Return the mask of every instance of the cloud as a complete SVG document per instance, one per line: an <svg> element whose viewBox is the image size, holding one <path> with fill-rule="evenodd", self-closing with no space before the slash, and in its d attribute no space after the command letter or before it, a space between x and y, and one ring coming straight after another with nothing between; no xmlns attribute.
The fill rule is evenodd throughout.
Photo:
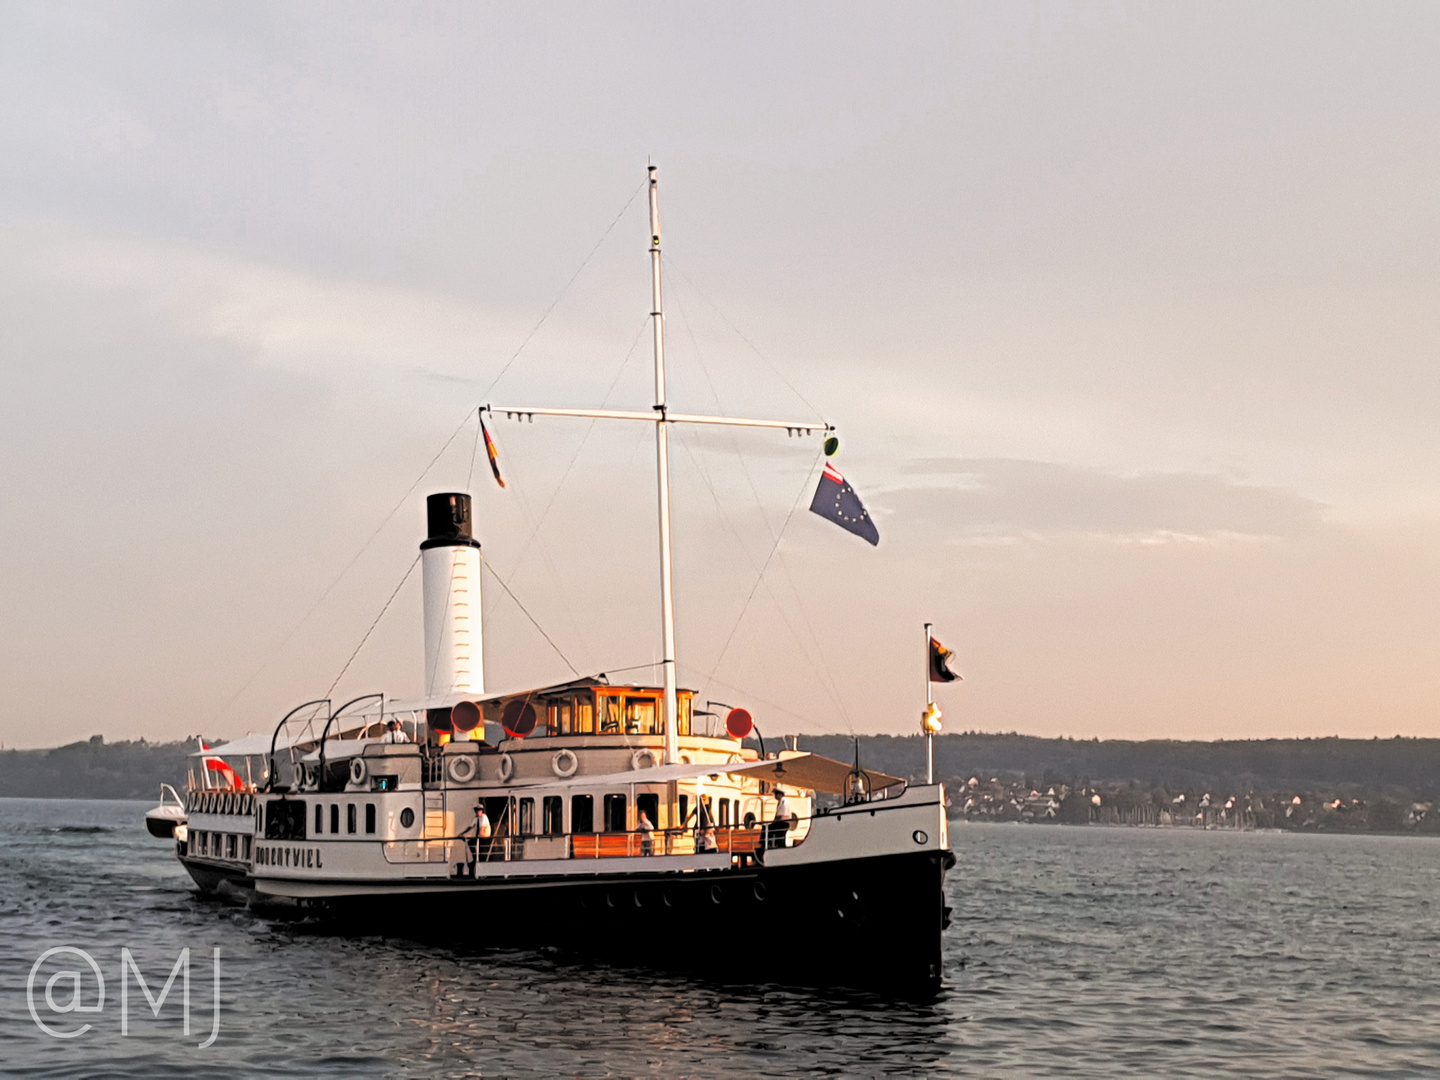
<svg viewBox="0 0 1440 1080"><path fill-rule="evenodd" d="M1034 536L1085 535L1124 541L1293 537L1311 533L1324 522L1325 506L1285 489L1241 483L1217 474L1181 473L1148 473L1128 475L1061 463L989 458L933 458L910 463L905 481L872 499L895 529L941 528L975 539Z"/></svg>

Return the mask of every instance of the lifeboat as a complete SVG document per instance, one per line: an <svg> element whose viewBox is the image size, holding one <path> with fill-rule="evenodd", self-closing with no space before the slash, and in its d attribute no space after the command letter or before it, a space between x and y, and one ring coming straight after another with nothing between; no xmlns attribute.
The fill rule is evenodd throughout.
<svg viewBox="0 0 1440 1080"><path fill-rule="evenodd" d="M174 788L170 784L160 783L160 803L145 814L145 822L148 832L156 838L167 839L174 837L176 827L186 823L187 815L184 803Z"/></svg>

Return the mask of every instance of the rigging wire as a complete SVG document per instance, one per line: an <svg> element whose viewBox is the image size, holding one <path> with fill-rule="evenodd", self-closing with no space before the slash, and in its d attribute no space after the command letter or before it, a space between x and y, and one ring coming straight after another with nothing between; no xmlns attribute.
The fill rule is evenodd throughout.
<svg viewBox="0 0 1440 1080"><path fill-rule="evenodd" d="M246 678L239 687L211 717L212 725L238 700L260 674L278 657L374 542L453 443L474 413L477 418L477 451L479 434L477 408L469 407L463 419L366 541L279 644ZM648 176L633 192L590 251L480 397L486 398L553 312L648 183ZM473 476L474 455L472 451L471 472Z"/></svg>
<svg viewBox="0 0 1440 1080"><path fill-rule="evenodd" d="M811 655L805 641L795 627L776 593L764 576L766 570L758 566L745 547L742 539L728 521L711 482L688 445L682 438L680 444L696 468L710 493L720 520L746 556L751 568L756 574L756 585L764 585L766 591L776 605L776 609L821 689L831 700L848 725L849 720L838 688L825 670L823 653L820 653L820 664ZM815 471L813 461L800 494L808 489L810 479ZM747 611L742 609L731 632L733 636ZM716 671L723 658L723 654L716 662ZM774 542L780 542L777 536Z"/></svg>
<svg viewBox="0 0 1440 1080"><path fill-rule="evenodd" d="M536 541L540 529L548 515L598 421L592 417L560 479L556 484L549 500L537 519L527 540L521 548L515 564L507 580L513 581L532 543ZM647 314L642 321L640 328L613 379L601 403L601 409L606 406L625 371L652 317ZM551 572L555 571L542 542L541 551Z"/></svg>
<svg viewBox="0 0 1440 1080"><path fill-rule="evenodd" d="M762 353L759 349L729 318L719 306L712 301L670 256L665 261L696 293L754 353L812 412L817 419L822 415L820 410L793 385L780 369Z"/></svg>
<svg viewBox="0 0 1440 1080"><path fill-rule="evenodd" d="M400 591L423 557L417 554L375 618L339 672L326 691L325 698L329 697L346 673Z"/></svg>
<svg viewBox="0 0 1440 1080"><path fill-rule="evenodd" d="M514 490L515 499L529 527L529 534L520 548L515 562L505 579L506 588L515 581L532 546L537 548L552 580L560 580L560 574L540 534L543 525L576 463L597 421L592 419L586 429L561 477L552 490L548 501L538 517L532 514L522 486L518 484ZM651 318L646 314L602 401L602 407L608 403L627 367ZM573 611L567 608L570 618L570 629L579 640L586 654L594 655L589 640Z"/></svg>
<svg viewBox="0 0 1440 1080"><path fill-rule="evenodd" d="M581 674L564 653L510 589L503 579L489 566L488 562L483 562L482 566L501 587L567 666L578 678Z"/></svg>
<svg viewBox="0 0 1440 1080"><path fill-rule="evenodd" d="M766 582L766 590L771 597L792 635L795 639L822 688L832 700L839 712L848 730L853 734L853 725L844 702L844 697L830 670L819 636L816 632L808 609L804 602L802 594L796 584L788 562L781 552L780 557L780 565L796 605L799 609L820 662L816 664L809 655L801 638L787 616L779 598ZM692 324L688 317L688 313L684 304L682 294L677 290L674 296L681 318L696 354L696 358L711 392L711 396L715 401L717 409L724 411L708 367L705 363L701 349ZM727 432L732 449L745 477L753 498L760 512L760 516L771 536L775 537L774 530L766 514L747 461L742 453L736 433L732 428ZM712 486L711 494L723 522L725 518ZM709 479L703 467L696 461L697 470L709 486ZM736 535L736 541L749 558L749 553L740 537ZM699 290L687 276L682 274L686 281L691 287L695 287L698 295ZM752 569L755 561L751 559ZM706 302L714 306L707 298ZM734 530L730 530L734 536Z"/></svg>
<svg viewBox="0 0 1440 1080"><path fill-rule="evenodd" d="M716 661L707 677L707 682L714 679L714 674L719 668L752 601L764 578L765 573L779 546L785 532L798 509L815 471L815 466L820 462L821 454L817 452L816 457L796 498L769 553L761 566L756 579Z"/></svg>
<svg viewBox="0 0 1440 1080"><path fill-rule="evenodd" d="M482 417L480 411L476 408L475 413L477 423L475 440L464 490L467 492L471 491L475 464L482 435Z"/></svg>
<svg viewBox="0 0 1440 1080"><path fill-rule="evenodd" d="M486 398L507 372L547 319L588 265L615 227L624 216L640 193L648 186L648 175L635 190L595 244L575 272L560 291L522 342L482 394L482 399Z"/></svg>
<svg viewBox="0 0 1440 1080"><path fill-rule="evenodd" d="M744 695L749 699L760 703L796 719L811 727L824 727L823 723L818 722L813 718L796 712L776 702L762 697L754 693L748 688L729 683L712 675L705 675L698 669L677 661L677 666L701 676L706 680L706 684L713 683L727 689Z"/></svg>

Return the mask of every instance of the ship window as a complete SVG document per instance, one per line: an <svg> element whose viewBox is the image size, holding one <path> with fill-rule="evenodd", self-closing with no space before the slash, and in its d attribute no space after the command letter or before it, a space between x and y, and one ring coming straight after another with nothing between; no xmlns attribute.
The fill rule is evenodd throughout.
<svg viewBox="0 0 1440 1080"><path fill-rule="evenodd" d="M572 705L568 698L563 702L551 704L548 711L549 717L549 735L568 735L572 733Z"/></svg>
<svg viewBox="0 0 1440 1080"><path fill-rule="evenodd" d="M719 801L719 826L724 827L730 825L730 800L722 797Z"/></svg>
<svg viewBox="0 0 1440 1080"><path fill-rule="evenodd" d="M678 797L678 806L680 827L686 827L689 823L689 808L690 796L681 793Z"/></svg>
<svg viewBox="0 0 1440 1080"><path fill-rule="evenodd" d="M623 714L624 698L617 696L607 696L601 698L603 711L603 715L600 732L618 734L623 730Z"/></svg>
<svg viewBox="0 0 1440 1080"><path fill-rule="evenodd" d="M593 795L574 795L571 802L571 832L577 834L590 833L594 831L593 824Z"/></svg>
<svg viewBox="0 0 1440 1080"><path fill-rule="evenodd" d="M324 819L323 815L324 809L323 805L317 802L315 806L314 819L315 817L314 830L317 836L324 832L323 823Z"/></svg>
<svg viewBox="0 0 1440 1080"><path fill-rule="evenodd" d="M519 835L534 835L534 798L524 798L519 800Z"/></svg>
<svg viewBox="0 0 1440 1080"><path fill-rule="evenodd" d="M556 835L563 832L563 799L559 796L545 796L542 803L543 830L546 835Z"/></svg>
<svg viewBox="0 0 1440 1080"><path fill-rule="evenodd" d="M226 856L231 859L237 858L238 838L237 834L227 834L226 841Z"/></svg>
<svg viewBox="0 0 1440 1080"><path fill-rule="evenodd" d="M659 806L659 794L651 793L638 794L636 799L637 819L637 829L638 827L638 814L642 812L647 816L653 828L659 829L661 825L658 812Z"/></svg>
<svg viewBox="0 0 1440 1080"><path fill-rule="evenodd" d="M713 810L713 800L711 796L706 796L699 800L699 808L698 806L700 821L699 823L702 828L708 828L713 827L715 820Z"/></svg>
<svg viewBox="0 0 1440 1080"><path fill-rule="evenodd" d="M356 833L357 829L357 820L356 805L350 802L347 806L347 833L352 834Z"/></svg>
<svg viewBox="0 0 1440 1080"><path fill-rule="evenodd" d="M338 834L340 830L339 817L339 803L330 804L330 826L329 831L333 834Z"/></svg>
<svg viewBox="0 0 1440 1080"><path fill-rule="evenodd" d="M365 832L372 835L376 830L376 808L374 803L367 803L365 806Z"/></svg>
<svg viewBox="0 0 1440 1080"><path fill-rule="evenodd" d="M690 736L692 731L692 699L688 696L681 696L677 703L678 716L677 731L679 736Z"/></svg>
<svg viewBox="0 0 1440 1080"><path fill-rule="evenodd" d="M207 854L208 850L207 834L203 831L197 831L196 836L196 849L198 854Z"/></svg>
<svg viewBox="0 0 1440 1080"><path fill-rule="evenodd" d="M595 734L594 704L590 697L586 696L576 700L574 720L574 734Z"/></svg>
<svg viewBox="0 0 1440 1080"><path fill-rule="evenodd" d="M306 835L305 801L282 800L269 801L265 822L265 835L267 839L280 840L304 840Z"/></svg>
<svg viewBox="0 0 1440 1080"><path fill-rule="evenodd" d="M605 794L604 799L604 816L605 830L611 832L627 832L627 800L625 794Z"/></svg>
<svg viewBox="0 0 1440 1080"><path fill-rule="evenodd" d="M625 720L625 733L647 735L660 733L663 723L657 719L657 701L652 698L643 698L631 697L626 699Z"/></svg>
<svg viewBox="0 0 1440 1080"><path fill-rule="evenodd" d="M242 858L248 862L252 856L252 837L248 835L242 836Z"/></svg>

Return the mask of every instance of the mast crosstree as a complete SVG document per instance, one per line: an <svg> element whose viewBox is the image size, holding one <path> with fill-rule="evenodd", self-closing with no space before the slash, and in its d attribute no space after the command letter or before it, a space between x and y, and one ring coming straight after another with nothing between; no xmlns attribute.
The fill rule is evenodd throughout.
<svg viewBox="0 0 1440 1080"><path fill-rule="evenodd" d="M662 665L664 693L665 764L678 764L678 719L670 508L668 431L670 424L684 423L779 429L791 434L833 431L832 424L817 422L757 419L671 412L667 405L662 280L661 231L658 197L658 167L648 165L652 280L652 307L655 403L651 412L640 411L488 405L481 409L513 418L543 416L625 420L649 422L655 425L661 595Z"/></svg>

